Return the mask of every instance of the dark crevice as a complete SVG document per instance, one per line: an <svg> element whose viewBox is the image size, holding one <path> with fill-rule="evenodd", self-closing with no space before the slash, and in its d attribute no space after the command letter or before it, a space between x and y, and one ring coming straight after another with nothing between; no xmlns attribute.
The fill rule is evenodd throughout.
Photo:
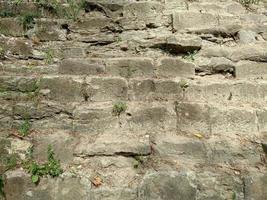
<svg viewBox="0 0 267 200"><path fill-rule="evenodd" d="M85 2L83 6L84 6L84 8L85 12L90 13L88 12L97 11L103 13L105 16L111 18L111 11L103 6L103 5L100 4L95 2L87 2L89 1Z"/></svg>
<svg viewBox="0 0 267 200"><path fill-rule="evenodd" d="M150 48L154 48L161 49L163 51L168 53L172 55L179 56L184 56L188 54L192 54L196 51L199 51L201 48L197 46L183 46L175 44L170 44L162 43L160 44L156 44L150 47Z"/></svg>
<svg viewBox="0 0 267 200"><path fill-rule="evenodd" d="M61 27L61 29L63 29L67 31L67 35L70 34L71 30L70 32L69 25L67 24L62 24Z"/></svg>

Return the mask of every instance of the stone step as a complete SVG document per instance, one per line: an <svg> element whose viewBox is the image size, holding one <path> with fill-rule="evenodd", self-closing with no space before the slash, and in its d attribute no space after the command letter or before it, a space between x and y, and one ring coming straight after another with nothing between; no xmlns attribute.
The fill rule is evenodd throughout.
<svg viewBox="0 0 267 200"><path fill-rule="evenodd" d="M205 103L183 102L177 102L176 106L177 118L177 126L178 130L188 133L198 133L206 135L212 135L217 134L221 135L236 134L249 134L251 137L259 135L260 132L266 131L265 123L266 119L266 111L264 107L254 108L250 106L245 104L237 106L214 104L216 103Z"/></svg>
<svg viewBox="0 0 267 200"><path fill-rule="evenodd" d="M5 75L0 77L0 98L4 100L13 99L19 101L29 101L35 99L50 100L64 103L93 101L91 102L120 101L156 101L181 100L186 101L209 102L218 101L222 103L228 103L232 104L241 102L249 104L254 103L264 103L267 99L266 95L267 83L265 80L244 80L226 79L220 76L202 77L195 77L193 80L180 78L169 79L147 78L134 78L129 80L121 77L109 77L89 76L87 77L79 75L72 76L68 75L54 75L32 76L19 76Z"/></svg>

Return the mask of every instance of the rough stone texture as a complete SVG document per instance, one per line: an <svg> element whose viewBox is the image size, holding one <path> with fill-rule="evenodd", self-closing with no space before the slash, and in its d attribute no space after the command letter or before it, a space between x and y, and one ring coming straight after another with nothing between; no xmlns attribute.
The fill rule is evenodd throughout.
<svg viewBox="0 0 267 200"><path fill-rule="evenodd" d="M266 200L267 126L267 49L267 27L266 0L262 0L257 3L246 3L235 0L124 0L86 0L80 8L75 1L41 1L23 0L22 2L0 1L0 175L4 180L3 190L5 194L5 198L0 194L0 200L164 200L180 199L185 200ZM30 174L25 168L25 164L29 159L41 164L47 160L47 151L49 144L53 148L56 159L60 160L64 173L57 177L43 176L38 184L31 184Z"/></svg>
<svg viewBox="0 0 267 200"><path fill-rule="evenodd" d="M157 73L159 76L166 77L190 77L194 76L194 68L195 70L194 64L178 59L170 58L161 58L159 62L160 63L157 69Z"/></svg>
<svg viewBox="0 0 267 200"><path fill-rule="evenodd" d="M155 173L147 174L144 178L143 182L140 187L139 194L139 199L142 200L150 200L154 199L161 200L165 200L186 199L191 200L196 199L196 189L190 182L190 180L186 174L173 172L158 172L160 173Z"/></svg>

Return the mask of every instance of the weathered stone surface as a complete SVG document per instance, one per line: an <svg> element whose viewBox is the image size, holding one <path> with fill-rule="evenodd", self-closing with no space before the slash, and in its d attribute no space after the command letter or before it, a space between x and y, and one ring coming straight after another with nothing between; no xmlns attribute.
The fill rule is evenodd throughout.
<svg viewBox="0 0 267 200"><path fill-rule="evenodd" d="M251 31L241 30L238 33L239 41L240 43L245 44L252 43L256 41L256 33Z"/></svg>
<svg viewBox="0 0 267 200"><path fill-rule="evenodd" d="M8 91L27 92L33 92L37 90L38 88L38 79L35 77L17 76L18 77L10 76L0 76L0 91L3 92Z"/></svg>
<svg viewBox="0 0 267 200"><path fill-rule="evenodd" d="M71 24L70 29L71 30L77 32L81 31L82 32L89 32L93 30L94 31L100 31L100 30L112 25L112 20L110 18L102 17L93 17L95 18L84 19L79 21L74 24Z"/></svg>
<svg viewBox="0 0 267 200"><path fill-rule="evenodd" d="M12 38L2 37L1 35L0 40L1 38L0 44L5 51L7 51L7 53L14 56L18 56L20 58L26 58L26 59L32 56L33 56L33 51L31 42L23 39L17 38Z"/></svg>
<svg viewBox="0 0 267 200"><path fill-rule="evenodd" d="M52 133L48 133L42 134L40 133L33 135L34 143L33 155L34 159L39 161L40 162L45 162L47 159L47 151L49 144L53 148L55 155L56 159L60 160L61 164L70 164L73 159L73 152L76 142L77 144L77 139L75 138L71 135L67 133L60 131L55 131Z"/></svg>
<svg viewBox="0 0 267 200"><path fill-rule="evenodd" d="M45 76L41 78L40 83L40 87L41 91L40 92L44 94L47 98L53 100L57 100L65 102L70 101L83 101L84 99L82 93L82 91L83 79L79 78L71 77L48 76Z"/></svg>
<svg viewBox="0 0 267 200"><path fill-rule="evenodd" d="M159 48L170 53L175 55L180 54L187 53L200 50L202 45L202 41L201 41L200 37L188 35L189 34L175 34L177 35L165 37L156 39L151 41L152 43L151 48Z"/></svg>
<svg viewBox="0 0 267 200"><path fill-rule="evenodd" d="M28 103L22 102L24 103L18 103L14 105L13 106L13 115L14 119L40 119L48 117L51 117L64 110L63 107L60 106L52 102L39 102L38 104L34 103Z"/></svg>
<svg viewBox="0 0 267 200"><path fill-rule="evenodd" d="M223 46L217 47L219 46L212 46L205 48L201 48L204 50L200 52L200 56L201 55L211 58L209 57L225 57L231 60L236 62L242 60L246 60L260 62L265 62L267 59L265 46L266 46L265 42L261 42L263 43L255 43L255 45L246 45L246 44L234 47L229 47Z"/></svg>
<svg viewBox="0 0 267 200"><path fill-rule="evenodd" d="M193 63L187 62L183 60L174 58L161 58L159 62L160 63L158 67L157 68L157 75L165 77L190 77L194 76L195 70L195 66Z"/></svg>
<svg viewBox="0 0 267 200"><path fill-rule="evenodd" d="M149 141L149 136L147 135L137 135L133 133L125 132L120 131L122 132L117 132L101 134L96 138L94 142L91 142L83 138L82 137L78 146L77 146L75 150L75 154L82 156L109 155L147 155L151 153L151 151Z"/></svg>
<svg viewBox="0 0 267 200"><path fill-rule="evenodd" d="M241 181L239 177L235 177L233 174L229 174L222 171L217 168L213 169L214 170L209 169L209 171L204 171L197 173L197 177L196 179L199 191L198 195L198 199L205 200L214 200L233 199L233 197L237 198L238 199L244 199L243 188L243 184L242 179Z"/></svg>
<svg viewBox="0 0 267 200"><path fill-rule="evenodd" d="M62 41L66 40L66 38L67 30L64 30L60 25L65 23L62 20L60 24L60 21L53 20L39 19L41 20L36 20L36 24L35 26L32 34L36 37L41 41Z"/></svg>
<svg viewBox="0 0 267 200"><path fill-rule="evenodd" d="M62 74L81 75L96 75L103 74L105 71L105 67L103 61L99 59L64 59L60 64L59 69L59 73Z"/></svg>
<svg viewBox="0 0 267 200"><path fill-rule="evenodd" d="M174 30L179 31L186 29L191 31L195 31L201 33L207 33L227 35L228 34L233 34L238 31L241 27L239 24L240 24L240 20L236 17L231 16L227 15L216 15L208 13L194 12L186 12L182 11L173 14L173 26Z"/></svg>
<svg viewBox="0 0 267 200"><path fill-rule="evenodd" d="M163 24L161 15L160 14L163 10L163 5L157 2L147 2L143 1L141 2L133 2L128 4L124 6L123 11L123 18L122 18L118 21L121 26L126 30L127 30L134 29L132 30L144 29L147 27L158 27Z"/></svg>
<svg viewBox="0 0 267 200"><path fill-rule="evenodd" d="M87 194L89 187L85 185L79 178L75 178L67 177L64 179L59 179L51 180L53 179L42 178L40 182L37 186L31 182L30 175L26 174L23 170L17 170L15 171L11 171L6 174L6 182L4 187L4 191L6 195L6 199L11 200L65 200L80 199L84 200L87 199Z"/></svg>
<svg viewBox="0 0 267 200"><path fill-rule="evenodd" d="M7 36L23 36L24 34L23 26L18 22L18 20L11 18L1 18L0 23L0 33L1 33Z"/></svg>
<svg viewBox="0 0 267 200"><path fill-rule="evenodd" d="M252 174L246 177L245 180L245 199L249 199L260 200L266 198L267 194L266 190L265 190L267 183L267 175L266 173L264 174Z"/></svg>
<svg viewBox="0 0 267 200"><path fill-rule="evenodd" d="M102 133L105 131L111 130L118 126L119 121L117 117L113 114L112 110L113 108L113 104L109 103L95 102L97 103L85 103L76 107L73 112L73 116L74 120L73 123L73 127L74 131L80 133L82 132L91 134L98 133Z"/></svg>
<svg viewBox="0 0 267 200"><path fill-rule="evenodd" d="M123 199L132 200L136 200L137 196L137 192L135 190L127 189L119 189L121 188L112 189L106 188L108 189L103 188L105 189L97 189L91 190L91 196L92 200L119 200Z"/></svg>
<svg viewBox="0 0 267 200"><path fill-rule="evenodd" d="M135 79L130 82L130 86L132 90L131 98L134 100L161 100L176 99L181 97L182 95L182 89L179 84L179 82L168 80L156 80L151 79L139 80Z"/></svg>
<svg viewBox="0 0 267 200"><path fill-rule="evenodd" d="M267 64L266 62L258 63L260 62L245 61L241 61L237 63L235 67L235 74L236 78L263 78L267 77Z"/></svg>
<svg viewBox="0 0 267 200"><path fill-rule="evenodd" d="M124 79L120 78L108 78L110 77L102 78L89 78L89 77L85 79L88 86L87 85L86 91L90 100L95 101L99 101L118 100L126 100L128 95L128 85L126 81Z"/></svg>
<svg viewBox="0 0 267 200"><path fill-rule="evenodd" d="M221 74L219 73L225 74L229 73L232 74L234 73L235 65L235 63L228 59L223 57L213 57L209 58L197 58L195 62L196 66L196 69L199 74L199 75L214 74Z"/></svg>
<svg viewBox="0 0 267 200"><path fill-rule="evenodd" d="M160 155L165 156L172 156L178 159L184 158L182 159L184 160L188 159L192 160L194 159L205 160L207 157L207 151L205 145L201 140L183 137L184 136L178 136L174 134L166 134L162 135L158 135L154 140L155 144L154 148Z"/></svg>
<svg viewBox="0 0 267 200"><path fill-rule="evenodd" d="M144 177L144 179L140 187L139 193L138 195L140 200L175 200L177 199L192 200L196 199L196 188L190 181L190 179L187 174L183 173L171 172L158 172L154 173L148 174Z"/></svg>
<svg viewBox="0 0 267 200"><path fill-rule="evenodd" d="M160 104L162 105L152 104L146 104L138 103L138 107L134 104L130 104L129 108L127 109L127 113L131 115L128 119L129 124L130 122L130 127L140 129L142 129L146 127L150 129L151 130L158 131L163 129L168 130L175 129L176 126L175 113L173 110L173 106L169 104L170 105L162 103Z"/></svg>
<svg viewBox="0 0 267 200"><path fill-rule="evenodd" d="M212 105L196 103L177 103L176 109L178 120L177 128L182 131L194 133L217 134L248 133L254 134L258 132L256 121L256 111L249 107L224 107L216 105Z"/></svg>
<svg viewBox="0 0 267 200"><path fill-rule="evenodd" d="M107 60L106 65L107 73L116 76L121 76L126 78L137 77L152 77L153 75L154 68L153 64L153 60L148 58L137 57L135 58L116 58Z"/></svg>

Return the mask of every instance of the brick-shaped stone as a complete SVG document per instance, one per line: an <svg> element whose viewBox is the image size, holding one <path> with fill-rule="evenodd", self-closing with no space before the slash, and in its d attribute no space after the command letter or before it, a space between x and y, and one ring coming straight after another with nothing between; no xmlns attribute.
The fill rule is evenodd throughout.
<svg viewBox="0 0 267 200"><path fill-rule="evenodd" d="M107 69L107 73L116 76L120 76L128 78L135 77L152 77L154 68L153 65L153 60L149 58L135 57L131 58L116 58L107 60L106 65Z"/></svg>
<svg viewBox="0 0 267 200"><path fill-rule="evenodd" d="M83 79L77 77L57 76L44 76L40 81L40 87L41 91L40 92L44 94L47 98L53 100L66 102L71 101L82 101L84 100L82 91Z"/></svg>
<svg viewBox="0 0 267 200"><path fill-rule="evenodd" d="M105 66L102 60L98 59L64 59L60 64L59 69L59 73L61 74L80 75L96 75L103 74L105 70Z"/></svg>
<svg viewBox="0 0 267 200"><path fill-rule="evenodd" d="M111 78L107 77L99 78L92 78L88 77L86 80L87 86L86 90L88 95L88 98L93 101L98 101L119 100L127 100L128 94L128 84L125 79L121 78Z"/></svg>
<svg viewBox="0 0 267 200"><path fill-rule="evenodd" d="M159 60L159 64L157 68L157 75L161 76L162 77L193 77L195 73L195 66L193 63L185 61L185 60L173 58L164 57Z"/></svg>
<svg viewBox="0 0 267 200"><path fill-rule="evenodd" d="M235 74L236 78L262 78L267 77L267 64L266 62L258 63L260 62L244 61L239 61L235 67Z"/></svg>

